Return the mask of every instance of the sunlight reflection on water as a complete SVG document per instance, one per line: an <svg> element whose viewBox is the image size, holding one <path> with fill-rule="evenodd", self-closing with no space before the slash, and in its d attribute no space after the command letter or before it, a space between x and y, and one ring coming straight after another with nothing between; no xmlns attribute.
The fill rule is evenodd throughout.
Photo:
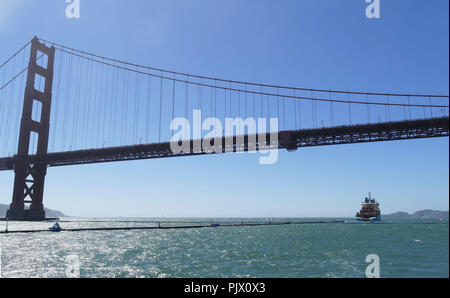
<svg viewBox="0 0 450 298"><path fill-rule="evenodd" d="M2 277L65 277L67 255L79 255L81 277L364 277L366 255L374 253L381 257L381 277L430 277L435 276L448 277L448 223L431 225L423 224L405 224L394 221L389 224L322 224L246 227L222 227L201 229L163 230L98 231L20 234L2 234ZM63 228L132 226L157 225L157 223L127 222L123 219L112 221L99 222L77 219L59 222ZM9 230L30 229L47 229L52 223L27 223L9 222ZM200 219L181 219L186 222ZM6 228L3 221L0 229Z"/></svg>

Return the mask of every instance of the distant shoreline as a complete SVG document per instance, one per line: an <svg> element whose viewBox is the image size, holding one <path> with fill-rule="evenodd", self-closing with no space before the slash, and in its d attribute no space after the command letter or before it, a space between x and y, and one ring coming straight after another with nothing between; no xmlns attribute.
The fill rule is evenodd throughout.
<svg viewBox="0 0 450 298"><path fill-rule="evenodd" d="M66 215L63 212L46 208L45 207L46 217L53 218L66 217L70 217ZM0 203L0 217L4 217L6 216L6 212L9 208L9 205L3 204Z"/></svg>
<svg viewBox="0 0 450 298"><path fill-rule="evenodd" d="M387 218L419 218L440 219L448 219L449 217L449 211L441 211L437 210L425 209L426 210L421 210L417 211L412 214L403 211L395 212L396 213L382 215L382 217Z"/></svg>

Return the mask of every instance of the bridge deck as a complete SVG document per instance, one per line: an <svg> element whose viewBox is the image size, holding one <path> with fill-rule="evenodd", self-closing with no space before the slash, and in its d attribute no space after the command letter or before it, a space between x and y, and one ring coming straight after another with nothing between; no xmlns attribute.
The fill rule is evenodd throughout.
<svg viewBox="0 0 450 298"><path fill-rule="evenodd" d="M280 132L277 139L269 145L252 142L254 136L243 136L244 142L240 146L238 142L239 138L233 137L222 138L222 150L213 154L241 151L265 150L275 148L293 150L303 147L372 142L401 140L449 136L449 117L437 118L361 125L345 126L316 129L285 131ZM17 160L25 160L31 164L42 163L52 167L107 162L185 156L200 155L213 153L199 148L195 149L194 145L199 144L203 140L191 140L191 150L187 152L176 153L172 152L169 142L118 147L51 153L44 156L37 156L0 158L0 171L13 170ZM269 140L269 134L265 137Z"/></svg>

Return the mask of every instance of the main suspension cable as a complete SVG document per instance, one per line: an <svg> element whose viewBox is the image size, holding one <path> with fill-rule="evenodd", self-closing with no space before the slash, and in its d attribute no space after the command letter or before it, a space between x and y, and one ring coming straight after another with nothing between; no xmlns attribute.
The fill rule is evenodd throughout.
<svg viewBox="0 0 450 298"><path fill-rule="evenodd" d="M326 89L318 89L286 86L256 83L239 81L223 79L179 72L178 72L136 64L111 58L106 57L88 52L75 49L53 42L44 39L38 38L42 41L51 44L57 48L55 49L61 50L65 49L77 52L81 54L87 55L98 58L130 66L166 73L183 76L189 76L192 78L198 78L198 79L215 81L231 83L244 85L255 86L261 86L271 88L275 88L284 89L321 92L328 92L333 93L350 94L382 96L405 97L409 96L414 97L449 98L449 95L423 94L412 94L390 93L367 92L355 91L330 90Z"/></svg>
<svg viewBox="0 0 450 298"><path fill-rule="evenodd" d="M142 71L143 70L136 70L98 60L67 51L63 49L56 48L56 49L81 58L97 62L107 66L114 67L132 72L150 76L164 80L174 81L178 82L187 84L187 83L201 87L215 88L223 90L227 90L237 92L246 92L250 94L264 95L271 96L275 98L279 97L281 95L274 93L268 93L266 92L262 93L258 91L238 89L236 88L212 85L201 82L196 82L184 80L184 79L168 77L163 75L164 70L160 71L160 75ZM329 99L325 98L297 96L287 95L282 95L286 98L298 99L316 101L344 103L387 106L399 106L403 107L404 103L395 103L387 102L389 103L361 101L353 101L337 99ZM444 108L449 108L449 105L434 105L414 104L410 104L405 106L415 107ZM378 95L395 96L409 96L405 94L402 95L374 93L366 92L367 93L342 92L348 94ZM421 96L430 98L437 97L447 97L449 96L433 95L408 95L411 97L419 97ZM312 92L318 90L314 89L308 89ZM299 88L291 88L294 89L299 90ZM144 69L148 67L140 67ZM322 93L326 91L318 91ZM334 93L331 90L329 92Z"/></svg>

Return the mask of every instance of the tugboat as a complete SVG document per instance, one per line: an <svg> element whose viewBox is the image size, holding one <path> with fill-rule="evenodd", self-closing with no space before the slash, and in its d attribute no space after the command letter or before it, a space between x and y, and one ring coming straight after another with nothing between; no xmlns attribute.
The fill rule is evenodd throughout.
<svg viewBox="0 0 450 298"><path fill-rule="evenodd" d="M362 207L360 211L356 214L355 219L358 221L367 221L365 222L381 221L381 213L379 207L379 203L374 200L376 199L371 197L371 193L369 193L369 197L366 197L364 202L362 203Z"/></svg>

